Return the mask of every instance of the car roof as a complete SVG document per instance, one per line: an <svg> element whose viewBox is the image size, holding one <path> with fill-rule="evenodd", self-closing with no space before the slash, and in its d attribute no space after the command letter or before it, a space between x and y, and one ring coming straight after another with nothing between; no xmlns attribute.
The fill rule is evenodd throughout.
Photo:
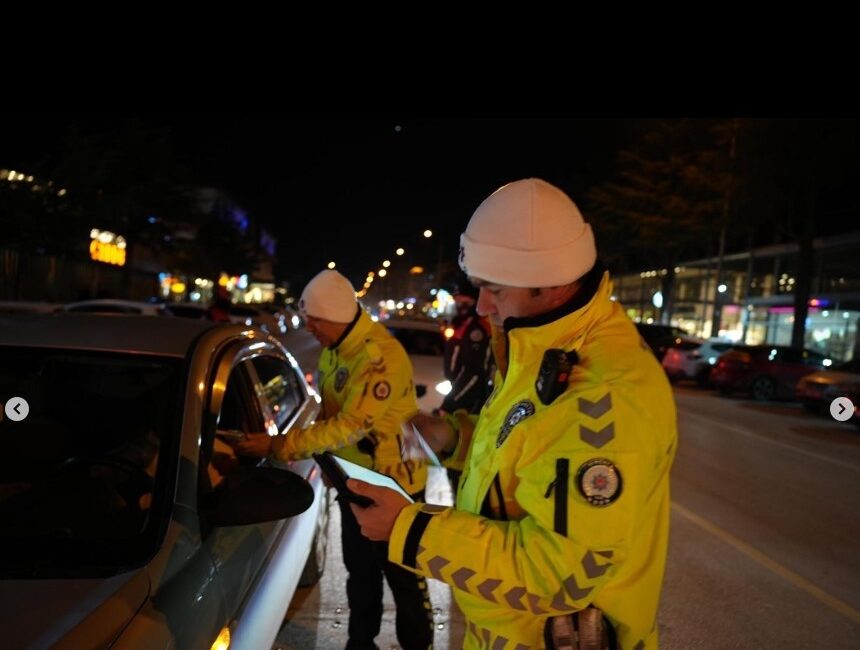
<svg viewBox="0 0 860 650"><path fill-rule="evenodd" d="M200 335L209 330L220 327L224 329L225 337L248 329L235 325L224 325L207 321L167 317L127 315L97 314L67 312L55 314L28 314L0 315L0 346L31 347L43 347L184 357Z"/></svg>

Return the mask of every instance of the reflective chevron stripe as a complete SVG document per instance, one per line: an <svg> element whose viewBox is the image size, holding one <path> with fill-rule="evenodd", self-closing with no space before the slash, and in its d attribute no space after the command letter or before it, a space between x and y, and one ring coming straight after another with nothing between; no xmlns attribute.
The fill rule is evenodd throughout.
<svg viewBox="0 0 860 650"><path fill-rule="evenodd" d="M599 431L595 431L583 425L580 425L580 437L582 441L596 448L601 448L615 437L614 423L610 423Z"/></svg>
<svg viewBox="0 0 860 650"><path fill-rule="evenodd" d="M606 414L612 407L611 393L607 393L604 397L597 401L593 402L585 398L578 398L579 411L584 414L594 419L596 419Z"/></svg>

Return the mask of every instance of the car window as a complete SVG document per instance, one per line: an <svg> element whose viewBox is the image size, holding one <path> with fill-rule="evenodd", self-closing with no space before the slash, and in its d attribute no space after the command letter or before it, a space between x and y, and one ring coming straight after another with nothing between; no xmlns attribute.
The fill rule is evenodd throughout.
<svg viewBox="0 0 860 650"><path fill-rule="evenodd" d="M769 353L768 358L773 361L784 363L803 363L804 359L804 353L798 350L791 348L776 348L776 354Z"/></svg>
<svg viewBox="0 0 860 650"><path fill-rule="evenodd" d="M241 366L237 366L231 373L228 379L217 421L217 429L247 432L254 430L252 426L252 414L248 408L248 389L244 387L241 378Z"/></svg>
<svg viewBox="0 0 860 650"><path fill-rule="evenodd" d="M30 413L22 422L0 421L4 445L0 460L0 534L7 552L0 556L0 573L27 577L59 575L102 575L142 564L155 550L159 526L168 511L170 455L162 452L176 448L181 394L181 362L159 358L32 348L22 349L0 348L0 394L21 396L28 401Z"/></svg>
<svg viewBox="0 0 860 650"><path fill-rule="evenodd" d="M802 351L802 359L804 364L817 367L823 367L824 361L826 357L820 353L813 351L807 350Z"/></svg>
<svg viewBox="0 0 860 650"><path fill-rule="evenodd" d="M683 351L688 351L697 349L701 347L701 343L693 341L679 340L674 341L670 347Z"/></svg>
<svg viewBox="0 0 860 650"><path fill-rule="evenodd" d="M413 329L394 327L388 329L392 334L403 346L408 354L435 356L443 356L444 350L444 344L442 332L434 331Z"/></svg>
<svg viewBox="0 0 860 650"><path fill-rule="evenodd" d="M252 363L260 380L262 391L261 397L269 406L273 412L279 431L292 418L302 404L304 392L294 369L289 363L277 358L265 356L261 356L253 359Z"/></svg>
<svg viewBox="0 0 860 650"><path fill-rule="evenodd" d="M834 366L833 369L843 372L847 372L860 373L860 357L851 360Z"/></svg>

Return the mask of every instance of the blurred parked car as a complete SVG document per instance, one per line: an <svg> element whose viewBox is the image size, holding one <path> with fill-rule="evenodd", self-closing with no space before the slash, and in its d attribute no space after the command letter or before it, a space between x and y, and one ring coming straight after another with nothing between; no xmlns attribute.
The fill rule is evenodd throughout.
<svg viewBox="0 0 860 650"><path fill-rule="evenodd" d="M706 386L709 382L711 369L716 363L719 356L731 348L734 343L723 339L713 338L705 340L685 336L677 338L673 344L666 350L662 360L662 364L669 378L672 382L684 379L695 380L700 386Z"/></svg>
<svg viewBox="0 0 860 650"><path fill-rule="evenodd" d="M800 379L796 386L796 398L807 408L815 411L828 409L833 399L841 396L860 395L860 356L850 361L832 366L831 368L809 374ZM857 405L857 401L852 400Z"/></svg>
<svg viewBox="0 0 860 650"><path fill-rule="evenodd" d="M412 363L419 406L422 411L430 412L441 405L443 399L451 389L451 385L444 377L444 355L445 339L439 323L434 321L390 319L382 322L404 347Z"/></svg>
<svg viewBox="0 0 860 650"><path fill-rule="evenodd" d="M248 326L253 326L258 327L264 331L276 336L284 335L287 331L287 326L283 313L273 314L257 306L243 305L232 304L229 309L229 317L231 322Z"/></svg>
<svg viewBox="0 0 860 650"><path fill-rule="evenodd" d="M5 647L21 650L38 648L191 649L271 648L298 583L318 580L323 567L327 516L326 494L316 465L309 459L278 468L265 461L237 458L226 441L251 430L283 435L314 420L320 399L311 393L292 357L273 337L239 326L175 318L125 317L119 327L116 317L84 314L0 318L0 394L4 400L16 395L29 402L29 415L21 421L0 421L4 445L0 461L0 615Z"/></svg>
<svg viewBox="0 0 860 650"><path fill-rule="evenodd" d="M635 323L638 332L653 351L658 360L662 360L667 349L682 337L688 337L687 333L680 328L672 326L655 324Z"/></svg>
<svg viewBox="0 0 860 650"><path fill-rule="evenodd" d="M169 315L163 304L113 299L94 299L65 304L62 309L67 312L135 315L158 316Z"/></svg>
<svg viewBox="0 0 860 650"><path fill-rule="evenodd" d="M724 394L739 391L747 391L754 400L767 400L779 398L794 398L795 388L800 378L828 366L830 362L824 355L807 349L799 350L785 346L760 345L756 346L735 345L721 356L711 371L711 384Z"/></svg>
<svg viewBox="0 0 860 650"><path fill-rule="evenodd" d="M303 320L297 310L293 307L289 305L277 305L269 303L265 303L254 306L270 314L285 326L285 331L300 329L304 324Z"/></svg>
<svg viewBox="0 0 860 650"><path fill-rule="evenodd" d="M165 310L172 316L202 320L210 320L209 308L205 305L198 303L185 302L183 303L166 303L164 306Z"/></svg>
<svg viewBox="0 0 860 650"><path fill-rule="evenodd" d="M298 311L294 308L290 306L283 306L281 309L288 324L294 330L298 330L304 326L304 321Z"/></svg>

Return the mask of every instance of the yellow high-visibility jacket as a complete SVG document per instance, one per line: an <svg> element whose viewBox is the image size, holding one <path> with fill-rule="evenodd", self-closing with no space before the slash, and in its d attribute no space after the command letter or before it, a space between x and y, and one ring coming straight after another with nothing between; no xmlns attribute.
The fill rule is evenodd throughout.
<svg viewBox="0 0 860 650"><path fill-rule="evenodd" d="M276 438L273 447L273 456L282 461L308 457L314 453L329 451L394 478L408 492L413 494L425 489L427 465L414 459L403 459L401 423L418 412L411 362L401 344L381 325L374 322L362 309L340 342L323 350L319 362L319 382L322 398L322 412L319 420L309 427Z"/></svg>
<svg viewBox="0 0 860 650"><path fill-rule="evenodd" d="M544 632L547 619L592 605L602 610L616 632L620 649L640 650L657 648L656 617L667 552L669 513L669 474L677 443L675 404L666 375L618 303L610 300L612 285L608 275L597 268L584 278L582 288L568 304L540 318L507 320L501 336L495 390L480 412L467 455L455 509L423 504L408 505L396 520L389 546L389 560L422 574L451 584L457 602L467 618L465 647L513 650L545 647ZM544 353L551 348L578 353L566 390L548 405L540 401L536 385ZM460 417L460 425L468 427L469 419Z"/></svg>

